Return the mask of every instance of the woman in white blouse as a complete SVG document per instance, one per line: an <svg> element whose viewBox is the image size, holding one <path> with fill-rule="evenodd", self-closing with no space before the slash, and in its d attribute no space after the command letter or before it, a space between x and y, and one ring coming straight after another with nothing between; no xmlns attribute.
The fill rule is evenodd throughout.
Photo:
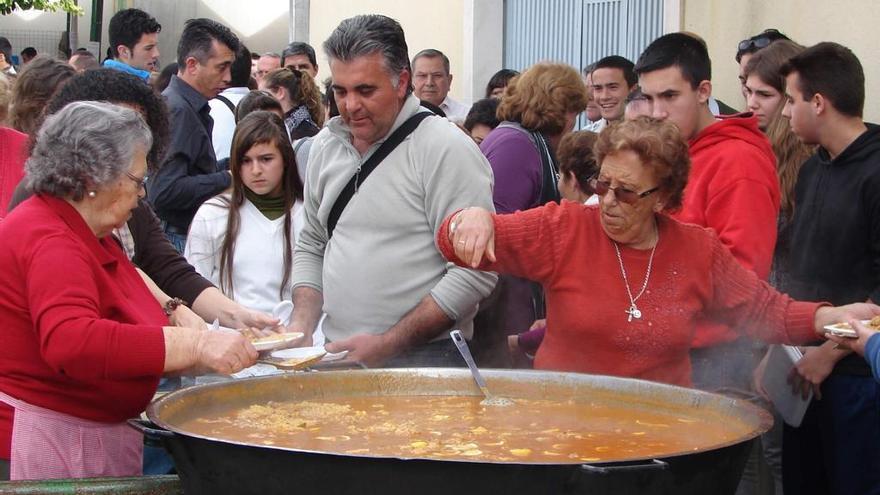
<svg viewBox="0 0 880 495"><path fill-rule="evenodd" d="M232 190L209 199L198 210L191 225L184 255L200 274L213 282L229 297L248 307L271 313L278 303L293 299L290 284L293 251L298 233L302 226L303 183L298 174L293 151L283 122L274 112L256 111L248 115L238 123L233 139L230 160Z"/></svg>

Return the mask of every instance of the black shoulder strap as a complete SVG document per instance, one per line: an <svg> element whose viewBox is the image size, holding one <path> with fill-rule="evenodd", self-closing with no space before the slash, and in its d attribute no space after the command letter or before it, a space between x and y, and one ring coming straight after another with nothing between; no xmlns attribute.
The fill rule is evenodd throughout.
<svg viewBox="0 0 880 495"><path fill-rule="evenodd" d="M356 191L371 173L406 137L413 132L426 117L433 115L429 112L419 112L411 117L390 135L369 158L366 162L362 164L351 178L336 200L328 217L327 227L328 241L332 236L336 225L342 213Z"/></svg>
<svg viewBox="0 0 880 495"><path fill-rule="evenodd" d="M555 157L544 136L537 132L533 132L533 139L537 146L542 163L542 182L538 207L550 202L560 203L561 197L558 188L558 173L555 161Z"/></svg>
<svg viewBox="0 0 880 495"><path fill-rule="evenodd" d="M215 98L225 104L234 115L235 113L236 108L235 105L229 99L222 95L218 94Z"/></svg>

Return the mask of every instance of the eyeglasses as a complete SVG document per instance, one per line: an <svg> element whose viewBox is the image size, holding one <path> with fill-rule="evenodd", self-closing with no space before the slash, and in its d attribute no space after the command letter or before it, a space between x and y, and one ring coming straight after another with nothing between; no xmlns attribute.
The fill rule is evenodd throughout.
<svg viewBox="0 0 880 495"><path fill-rule="evenodd" d="M625 188L617 187L611 187L610 182L598 180L597 178L592 178L589 183L590 186L598 196L603 197L610 191L613 191L616 199L622 203L633 204L637 202L641 199L659 190L659 186L653 188L649 190L639 193Z"/></svg>
<svg viewBox="0 0 880 495"><path fill-rule="evenodd" d="M146 184L150 176L146 175L144 177L140 178L128 172L125 172L125 175L137 185L139 189L141 188L146 189Z"/></svg>

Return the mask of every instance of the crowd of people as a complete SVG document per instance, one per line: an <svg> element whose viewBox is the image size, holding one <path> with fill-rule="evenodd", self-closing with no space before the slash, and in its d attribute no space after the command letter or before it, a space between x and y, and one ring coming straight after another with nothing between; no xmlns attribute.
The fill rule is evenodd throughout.
<svg viewBox="0 0 880 495"><path fill-rule="evenodd" d="M635 62L613 53L582 69L542 61L519 72L503 68L487 82L484 98L469 105L451 98L450 58L428 48L410 56L401 24L380 14L342 20L322 46L331 74L321 83L315 48L297 41L278 52L252 53L228 27L211 19L191 19L183 26L174 63L159 67L161 23L141 9L124 9L110 20L108 59L80 48L66 60L36 54L15 70L8 41L0 37L0 266L0 317L8 343L0 353L0 477L18 479L139 475L146 472L142 441L124 422L142 411L161 384L183 375L239 372L259 358L246 333L303 332L299 347L326 342L325 349L370 367L462 366L449 330L459 330L472 342L478 364L624 376L744 396L773 410L761 386L769 344L801 345L805 355L789 375L793 391L815 396L800 427L777 423L751 457L737 493L758 494L760 463L769 464L777 494L880 494L880 339L860 321L879 315L880 243L880 130L863 120L865 80L860 61L848 48L830 41L806 48L771 28L738 44L743 113L712 96L711 63L705 41L692 32L669 33L651 42ZM825 325L850 322L859 338L824 341ZM287 322L271 316L274 306L290 301L295 309ZM213 331L210 322L246 332ZM588 125L574 130L581 114Z"/></svg>

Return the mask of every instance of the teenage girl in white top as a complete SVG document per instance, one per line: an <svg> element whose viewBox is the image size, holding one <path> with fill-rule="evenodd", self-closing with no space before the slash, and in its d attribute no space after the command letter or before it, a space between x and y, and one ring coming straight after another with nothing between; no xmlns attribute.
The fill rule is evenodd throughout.
<svg viewBox="0 0 880 495"><path fill-rule="evenodd" d="M290 284L293 251L297 234L301 228L303 184L298 174L293 151L283 122L275 113L256 110L238 123L233 139L230 160L230 170L232 174L232 190L210 199L199 208L192 222L184 254L197 271L216 285L229 297L249 307L270 313L279 302L293 299Z"/></svg>

